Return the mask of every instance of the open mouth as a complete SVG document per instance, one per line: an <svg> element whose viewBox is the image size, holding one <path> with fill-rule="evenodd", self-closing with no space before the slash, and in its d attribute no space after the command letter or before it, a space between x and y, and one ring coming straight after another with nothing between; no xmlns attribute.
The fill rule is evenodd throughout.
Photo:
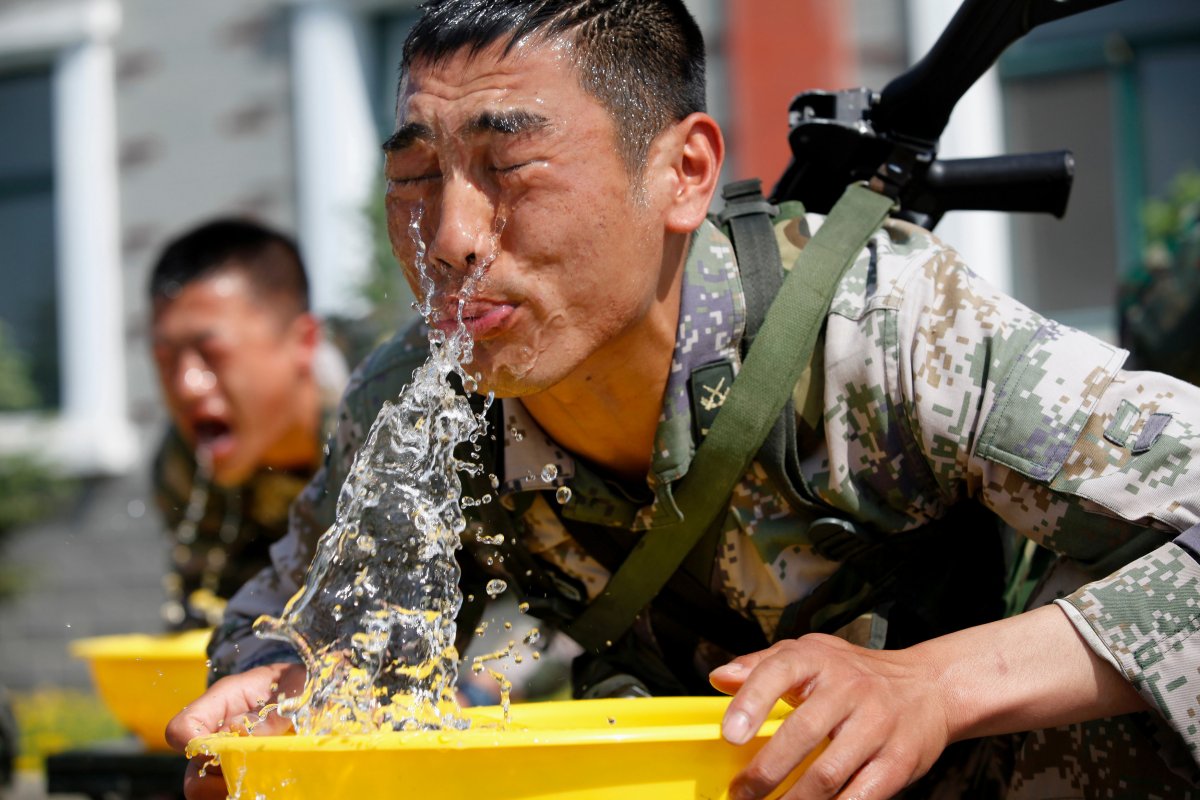
<svg viewBox="0 0 1200 800"><path fill-rule="evenodd" d="M233 444L233 431L229 424L222 420L209 418L195 421L193 425L193 431L195 438L195 445L198 453L206 453L213 458L217 458L226 454Z"/></svg>

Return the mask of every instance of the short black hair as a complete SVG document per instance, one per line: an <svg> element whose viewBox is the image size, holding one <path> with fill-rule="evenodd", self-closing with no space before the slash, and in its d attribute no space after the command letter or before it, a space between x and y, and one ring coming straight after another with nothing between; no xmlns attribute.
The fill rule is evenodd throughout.
<svg viewBox="0 0 1200 800"><path fill-rule="evenodd" d="M252 220L233 218L221 218L209 221L184 233L167 244L153 267L149 284L149 294L152 301L173 299L188 283L212 276L226 269L233 269L245 275L256 293L284 301L297 314L308 311L310 306L308 278L296 243L287 235Z"/></svg>
<svg viewBox="0 0 1200 800"><path fill-rule="evenodd" d="M641 174L651 141L671 124L706 108L705 48L700 30L681 0L428 0L404 44L401 75L406 74L416 60L437 63L466 47L472 55L502 39L507 53L520 41L534 33L548 39L565 35L574 47L575 64L582 87L607 109L615 121L621 154L631 174Z"/></svg>

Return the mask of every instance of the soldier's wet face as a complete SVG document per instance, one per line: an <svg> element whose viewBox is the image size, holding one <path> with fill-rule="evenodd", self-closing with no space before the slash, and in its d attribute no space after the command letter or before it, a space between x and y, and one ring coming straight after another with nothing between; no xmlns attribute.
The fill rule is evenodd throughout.
<svg viewBox="0 0 1200 800"><path fill-rule="evenodd" d="M568 44L536 39L517 44L507 56L495 45L472 55L462 51L439 63L416 62L405 78L398 100L396 133L385 143L389 234L395 251L418 297L422 291L416 269L418 248L423 246L440 326L454 325L456 300L466 274L481 271L484 278L465 309L464 320L476 342L472 369L483 374L483 387L508 397L539 392L582 370L609 370L622 342L640 335L663 279L664 218L670 192L666 181L655 180L654 162L662 156L653 145L644 174L632 177L619 154L615 122L598 101L581 88Z"/></svg>

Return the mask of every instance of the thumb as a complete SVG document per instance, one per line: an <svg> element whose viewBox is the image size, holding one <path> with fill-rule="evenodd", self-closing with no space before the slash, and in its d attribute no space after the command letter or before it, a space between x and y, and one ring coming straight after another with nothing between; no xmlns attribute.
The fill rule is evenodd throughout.
<svg viewBox="0 0 1200 800"><path fill-rule="evenodd" d="M273 704L259 712L249 712L236 718L231 726L231 730L241 735L272 736L284 734L292 730L292 723L290 719L279 714L277 706Z"/></svg>

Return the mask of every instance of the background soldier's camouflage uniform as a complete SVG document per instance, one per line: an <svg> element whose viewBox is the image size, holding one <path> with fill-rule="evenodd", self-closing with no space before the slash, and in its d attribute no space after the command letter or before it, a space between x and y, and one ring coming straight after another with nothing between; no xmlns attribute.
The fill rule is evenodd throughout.
<svg viewBox="0 0 1200 800"><path fill-rule="evenodd" d="M225 488L209 482L202 514L193 527L185 521L198 477L194 453L173 425L167 431L154 460L153 479L156 502L171 540L170 568L163 581L167 597L162 616L170 629L182 630L219 624L225 601L270 563L269 546L288 531L288 509L319 467L291 470L259 469L240 486ZM332 434L335 409L326 407L322 413L322 434Z"/></svg>
<svg viewBox="0 0 1200 800"><path fill-rule="evenodd" d="M1200 390L1158 374L1122 372L1125 352L1043 318L975 278L953 252L919 228L891 221L841 281L813 367L796 397L806 491L828 506L887 533L912 530L966 501L980 501L1018 532L1062 554L1056 584L1071 590L1088 580L1098 580L1058 603L1087 642L1138 688L1154 712L992 741L986 750L992 780L1011 784L1010 797L1185 797L1196 770L1197 648L1187 640L1200 624L1200 565L1171 540L1200 521L1200 468L1196 464ZM745 306L730 243L717 229L707 224L696 233L685 273L679 332L645 495L607 483L549 441L517 401L506 400L501 502L516 513L524 547L578 579L594 597L609 574L569 537L558 516L645 530L677 519L671 484L686 473L695 448L687 383L692 368L723 358L737 363ZM332 521L336 497L352 458L383 401L396 395L424 354L421 332L412 330L376 351L357 371L341 407L339 429L327 464L293 508L291 534L272 548L273 567L236 596L211 649L217 674L295 657L278 643L255 640L249 626L260 613L278 614L301 580L317 537ZM715 572L716 590L770 637L785 606L804 596L838 567L814 554L805 541L810 519L791 510L756 464L733 492ZM811 215L776 225L787 265L822 219ZM574 499L556 510L552 488L570 485ZM543 464L556 463L559 474L549 486L539 476Z"/></svg>

